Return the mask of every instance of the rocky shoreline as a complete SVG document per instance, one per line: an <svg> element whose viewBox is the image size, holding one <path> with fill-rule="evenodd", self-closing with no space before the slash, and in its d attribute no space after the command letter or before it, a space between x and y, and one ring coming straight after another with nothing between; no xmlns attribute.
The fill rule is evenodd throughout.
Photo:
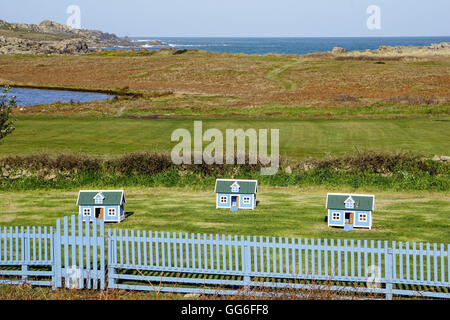
<svg viewBox="0 0 450 320"><path fill-rule="evenodd" d="M72 55L83 54L90 52L100 51L107 47L140 47L144 48L156 46L164 47L169 45L159 40L152 40L135 42L126 37L121 38L113 34L96 30L76 29L48 20L44 20L38 25L34 24L12 23L0 20L0 54L14 55L15 54L57 54L61 55L68 54ZM450 42L443 42L438 44L433 43L428 46L419 47L413 46L381 46L377 49L372 50L348 51L344 48L336 47L330 51L324 52L317 52L304 55L306 56L331 56L337 59L352 59L364 57L377 59L376 58L381 56L389 58L402 57L408 56L417 57L436 55L450 56Z"/></svg>
<svg viewBox="0 0 450 320"><path fill-rule="evenodd" d="M92 51L101 50L102 47L123 46L135 46L131 40L127 38L121 38L113 34L103 32L96 30L76 29L48 20L42 21L39 25L33 24L9 23L0 19L0 54L83 54Z"/></svg>
<svg viewBox="0 0 450 320"><path fill-rule="evenodd" d="M443 42L441 43L432 43L428 46L381 46L377 49L371 50L370 49L364 50L347 51L345 48L339 47L335 47L330 51L322 53L324 54L330 54L334 56L343 57L374 56L372 57L381 56L393 57L400 56L407 56L416 57L436 55L441 55L450 56L450 42ZM321 54L319 53L314 53L309 55Z"/></svg>

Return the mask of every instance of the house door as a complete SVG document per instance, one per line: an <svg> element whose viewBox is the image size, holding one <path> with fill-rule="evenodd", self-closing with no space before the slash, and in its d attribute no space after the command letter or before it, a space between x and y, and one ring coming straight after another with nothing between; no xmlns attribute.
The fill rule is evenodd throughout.
<svg viewBox="0 0 450 320"><path fill-rule="evenodd" d="M98 219L104 220L104 208L95 208L95 217Z"/></svg>
<svg viewBox="0 0 450 320"><path fill-rule="evenodd" d="M238 200L238 196L232 196L231 199L231 205L232 207L236 207L237 205Z"/></svg>
<svg viewBox="0 0 450 320"><path fill-rule="evenodd" d="M354 223L354 212L345 212L345 224L348 224L353 225Z"/></svg>

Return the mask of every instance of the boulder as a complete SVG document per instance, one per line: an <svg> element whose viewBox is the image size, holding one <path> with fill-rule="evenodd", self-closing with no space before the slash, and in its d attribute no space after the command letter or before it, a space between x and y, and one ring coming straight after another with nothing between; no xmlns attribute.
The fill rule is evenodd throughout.
<svg viewBox="0 0 450 320"><path fill-rule="evenodd" d="M84 40L78 39L74 39L59 41L37 41L24 39L0 37L0 54L81 54L89 52L88 44Z"/></svg>
<svg viewBox="0 0 450 320"><path fill-rule="evenodd" d="M436 155L430 160L437 161L446 162L450 162L450 156L440 156Z"/></svg>
<svg viewBox="0 0 450 320"><path fill-rule="evenodd" d="M335 54L337 54L346 53L347 51L347 49L340 47L334 47L331 52Z"/></svg>
<svg viewBox="0 0 450 320"><path fill-rule="evenodd" d="M68 40L57 42L55 45L56 51L61 54L74 54L87 53L89 50L87 43L85 41L78 39L74 39L72 40Z"/></svg>

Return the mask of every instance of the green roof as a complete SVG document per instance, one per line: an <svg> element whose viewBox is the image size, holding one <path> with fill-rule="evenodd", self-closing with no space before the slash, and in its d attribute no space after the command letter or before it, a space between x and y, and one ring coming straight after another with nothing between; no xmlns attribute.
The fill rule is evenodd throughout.
<svg viewBox="0 0 450 320"><path fill-rule="evenodd" d="M375 203L375 195L345 194L328 194L327 197L326 209L333 209L344 210L349 208L345 208L345 201L351 197L355 203L354 204L354 210L373 211Z"/></svg>
<svg viewBox="0 0 450 320"><path fill-rule="evenodd" d="M81 190L78 196L77 205L95 205L95 198L97 194L101 193L104 197L102 205L112 205L116 206L120 205L124 202L126 202L123 190L96 190L98 191L92 190Z"/></svg>
<svg viewBox="0 0 450 320"><path fill-rule="evenodd" d="M217 179L216 181L215 192L218 193L225 193L248 194L252 194L257 193L257 180L242 180L236 179L238 180L228 179ZM232 192L231 190L231 186L236 182L239 186L239 191L237 192Z"/></svg>

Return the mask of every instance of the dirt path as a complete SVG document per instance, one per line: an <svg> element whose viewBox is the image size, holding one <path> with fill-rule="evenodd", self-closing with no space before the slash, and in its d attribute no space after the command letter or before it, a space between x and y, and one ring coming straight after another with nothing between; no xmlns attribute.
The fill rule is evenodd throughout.
<svg viewBox="0 0 450 320"><path fill-rule="evenodd" d="M302 59L298 58L291 62L273 70L266 74L266 78L273 81L279 82L285 90L294 90L296 87L296 83L288 79L282 77L282 74L292 68L300 64Z"/></svg>

